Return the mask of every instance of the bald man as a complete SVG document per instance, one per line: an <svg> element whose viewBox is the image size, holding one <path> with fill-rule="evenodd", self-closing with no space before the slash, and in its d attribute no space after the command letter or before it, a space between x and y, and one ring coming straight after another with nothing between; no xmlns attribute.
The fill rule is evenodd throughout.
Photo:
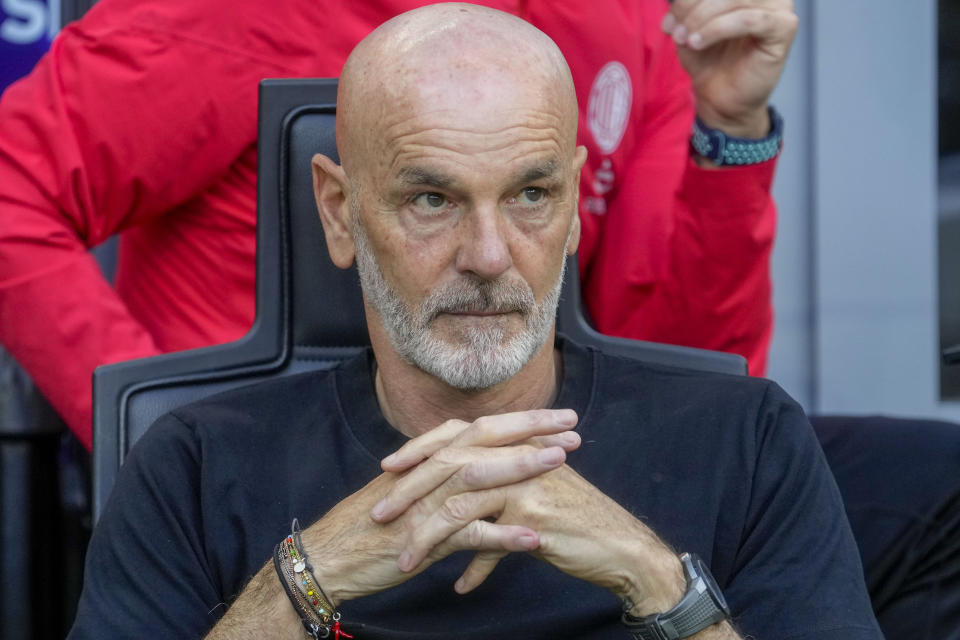
<svg viewBox="0 0 960 640"><path fill-rule="evenodd" d="M800 409L772 382L659 368L585 349L554 334L554 316L566 256L577 250L577 184L587 151L576 145L577 106L569 71L557 47L533 26L503 12L450 3L413 11L385 23L354 49L341 76L337 136L342 166L321 155L313 160L315 192L330 254L337 266L359 265L372 350L335 370L282 379L215 398L165 416L141 439L125 465L90 546L84 589L72 638L170 637L257 638L329 637L364 638L740 638L880 638L863 583L862 572L835 486Z"/></svg>

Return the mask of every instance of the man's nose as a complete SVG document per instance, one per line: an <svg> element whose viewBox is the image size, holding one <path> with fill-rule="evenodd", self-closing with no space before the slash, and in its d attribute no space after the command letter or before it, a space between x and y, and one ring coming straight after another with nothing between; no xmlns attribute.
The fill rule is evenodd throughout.
<svg viewBox="0 0 960 640"><path fill-rule="evenodd" d="M496 207L477 207L461 224L460 246L456 258L456 268L460 273L469 272L481 278L489 280L496 279L512 266L512 258L506 235L505 223Z"/></svg>

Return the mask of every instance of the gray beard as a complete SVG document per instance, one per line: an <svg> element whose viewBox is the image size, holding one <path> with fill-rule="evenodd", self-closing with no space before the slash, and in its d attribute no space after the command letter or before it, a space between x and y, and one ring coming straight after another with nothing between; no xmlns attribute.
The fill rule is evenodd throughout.
<svg viewBox="0 0 960 640"><path fill-rule="evenodd" d="M386 282L359 216L354 214L354 238L357 264L364 296L377 312L393 347L405 361L438 378L454 388L465 390L487 389L510 379L540 350L549 337L553 326L565 270L565 255L561 256L560 276L541 304L537 304L532 289L526 282L505 280L490 281L468 276L432 291L416 309L409 309L391 285ZM431 329L432 322L440 313L466 311L519 312L524 320L524 328L515 336L508 338L500 326L466 327L462 344L451 344L434 335Z"/></svg>

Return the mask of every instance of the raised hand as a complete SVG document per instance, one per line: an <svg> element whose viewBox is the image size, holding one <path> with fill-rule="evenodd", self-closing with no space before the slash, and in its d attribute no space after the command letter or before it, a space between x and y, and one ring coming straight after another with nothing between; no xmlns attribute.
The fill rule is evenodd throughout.
<svg viewBox="0 0 960 640"><path fill-rule="evenodd" d="M764 138L771 126L766 109L770 96L779 80L798 26L798 20L792 0L675 0L662 23L662 29L674 38L680 60L691 77L696 98L697 114L707 125L737 137Z"/></svg>

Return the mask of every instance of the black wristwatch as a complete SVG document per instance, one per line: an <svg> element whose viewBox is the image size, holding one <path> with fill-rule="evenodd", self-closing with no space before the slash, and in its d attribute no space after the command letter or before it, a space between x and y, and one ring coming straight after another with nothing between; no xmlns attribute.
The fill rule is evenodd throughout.
<svg viewBox="0 0 960 640"><path fill-rule="evenodd" d="M640 618L624 613L621 619L635 640L678 640L689 637L711 625L729 618L730 612L726 602L708 568L696 554L685 553L680 556L686 580L686 592L678 604L668 611Z"/></svg>

